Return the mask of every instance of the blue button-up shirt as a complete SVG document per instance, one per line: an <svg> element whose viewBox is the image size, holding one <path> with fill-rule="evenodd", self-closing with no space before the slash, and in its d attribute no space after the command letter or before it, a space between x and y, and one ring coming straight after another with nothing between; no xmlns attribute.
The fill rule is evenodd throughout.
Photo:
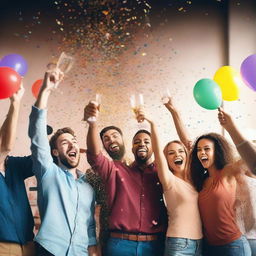
<svg viewBox="0 0 256 256"><path fill-rule="evenodd" d="M73 175L66 169L62 169L54 163L50 151L46 130L46 110L40 109L33 106L30 117L29 134L32 142L31 147L32 152L33 168L37 179L38 187L38 202L39 210L42 221L41 226L35 240L48 251L54 255L63 256L81 256L88 255L87 247L96 244L95 223L94 217L95 199L95 195L92 187L88 184L84 175L81 175L78 179L74 179Z"/></svg>
<svg viewBox="0 0 256 256"><path fill-rule="evenodd" d="M29 241L32 241L34 236L33 232L34 222L29 203L24 182L25 179L33 175L32 168L32 162L31 157L8 157L5 164L5 176L0 172L0 242L11 242L15 243L24 244Z"/></svg>

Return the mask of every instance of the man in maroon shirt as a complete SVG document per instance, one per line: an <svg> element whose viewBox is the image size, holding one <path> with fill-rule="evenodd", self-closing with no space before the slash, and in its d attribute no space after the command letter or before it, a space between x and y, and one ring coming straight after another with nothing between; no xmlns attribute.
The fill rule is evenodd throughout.
<svg viewBox="0 0 256 256"><path fill-rule="evenodd" d="M162 256L163 242L159 239L166 228L166 212L162 197L162 189L157 176L157 172L152 159L152 153L150 133L148 131L142 130L136 133L133 139L133 146L132 150L136 160L131 166L128 166L120 160L110 160L102 154L101 149L97 126L97 121L90 123L87 136L87 158L92 167L101 177L104 183L107 194L107 201L110 212L109 220L110 238L107 244L107 255L112 256ZM122 135L117 129L111 129L106 132L111 137L104 141L105 133L101 134L102 141L105 149L111 151L117 150L122 143ZM87 120L89 116L97 116L97 109L92 102L88 104L85 109L84 119Z"/></svg>

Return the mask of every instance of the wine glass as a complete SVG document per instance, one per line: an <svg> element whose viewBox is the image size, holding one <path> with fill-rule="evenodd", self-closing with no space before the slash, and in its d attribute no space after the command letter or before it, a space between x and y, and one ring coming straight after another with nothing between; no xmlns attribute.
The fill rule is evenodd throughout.
<svg viewBox="0 0 256 256"><path fill-rule="evenodd" d="M132 109L135 114L136 116L137 114L137 112L139 108L144 106L144 99L143 94L139 94L138 93L137 98L134 94L130 96L130 104Z"/></svg>
<svg viewBox="0 0 256 256"><path fill-rule="evenodd" d="M92 103L96 106L98 111L100 111L101 97L101 95L97 93L95 96L95 100L92 100L91 103ZM87 121L89 122L93 122L97 121L97 118L94 116L92 116L88 118Z"/></svg>
<svg viewBox="0 0 256 256"><path fill-rule="evenodd" d="M161 101L163 104L167 104L169 101L169 99L171 96L170 92L168 88L166 88L162 91L161 92Z"/></svg>
<svg viewBox="0 0 256 256"><path fill-rule="evenodd" d="M74 58L70 56L69 56L64 52L62 52L57 62L56 67L58 69L63 73L63 75L67 74L71 69L74 63Z"/></svg>
<svg viewBox="0 0 256 256"><path fill-rule="evenodd" d="M130 104L133 111L135 115L135 116L137 120L138 111L141 107L142 109L144 105L144 98L143 94L134 95L134 94L130 96ZM139 122L138 124L138 128L141 129L147 129L147 124L144 122Z"/></svg>

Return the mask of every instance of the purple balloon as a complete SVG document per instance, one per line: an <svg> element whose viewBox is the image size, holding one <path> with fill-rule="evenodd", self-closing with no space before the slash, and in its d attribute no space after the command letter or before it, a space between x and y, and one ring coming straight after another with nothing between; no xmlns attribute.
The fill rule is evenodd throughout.
<svg viewBox="0 0 256 256"><path fill-rule="evenodd" d="M253 90L256 91L256 54L254 54L249 56L242 62L240 70L241 71L241 75L243 79L243 80L248 87Z"/></svg>
<svg viewBox="0 0 256 256"><path fill-rule="evenodd" d="M15 54L10 54L3 57L0 62L0 67L9 67L13 69L22 76L24 76L26 73L28 69L28 66L26 61L21 55Z"/></svg>

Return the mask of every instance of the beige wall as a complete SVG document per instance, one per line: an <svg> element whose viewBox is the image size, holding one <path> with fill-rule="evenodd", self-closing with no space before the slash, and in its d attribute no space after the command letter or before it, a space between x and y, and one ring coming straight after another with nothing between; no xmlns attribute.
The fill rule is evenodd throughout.
<svg viewBox="0 0 256 256"><path fill-rule="evenodd" d="M200 7L192 8L185 13L180 12L176 9L171 11L162 18L155 12L156 18L151 19L152 28L142 31L137 31L132 42L127 46L127 50L115 59L109 60L102 64L87 62L86 68L82 68L77 64L52 96L49 103L48 123L55 129L66 126L71 126L76 132L81 145L85 148L86 125L81 122L84 104L93 99L96 92L102 94L102 102L99 126L114 125L118 126L123 130L129 156L133 157L130 152L132 136L140 126L135 122L128 99L132 93L143 93L148 113L158 122L161 133L161 141L165 143L178 138L169 114L161 104L160 97L160 92L168 87L174 99L193 138L203 133L212 131L222 132L218 124L216 111L205 110L198 106L193 98L193 86L200 78L212 78L216 70L227 63L225 50L227 49L226 22L225 12L215 5L210 7ZM42 77L46 66L52 56L60 54L60 44L54 40L47 40L49 31L42 26L33 32L33 36L27 42L21 37L13 37L13 32L19 28L9 25L1 27L0 56L12 53L19 53L27 59L30 68L24 79L26 91L21 110L19 121L16 144L12 155L25 155L30 154L30 143L27 136L28 118L34 99L31 93L31 87L34 81ZM242 60L250 54L255 53L255 11L252 0L238 6L235 0L231 3L229 19L229 56L230 64L239 69ZM241 100L237 102L225 103L225 107L232 113L243 128L248 127L255 129L255 116L254 111L256 99L256 94L244 86L241 95ZM9 100L1 100L0 105L0 119L4 120L9 104ZM85 159L83 158L80 167L85 170ZM75 60L80 64L79 56Z"/></svg>

